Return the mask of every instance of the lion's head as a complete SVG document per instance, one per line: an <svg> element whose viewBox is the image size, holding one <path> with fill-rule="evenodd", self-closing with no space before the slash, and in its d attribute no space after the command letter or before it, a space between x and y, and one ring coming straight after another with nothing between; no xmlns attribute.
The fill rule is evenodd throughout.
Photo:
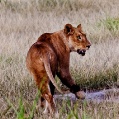
<svg viewBox="0 0 119 119"><path fill-rule="evenodd" d="M74 27L70 24L66 24L64 28L64 31L66 35L69 48L70 48L70 51L74 51L83 56L85 55L86 50L88 50L90 48L91 44L88 40L86 36L86 35L82 30L81 24L79 24L76 28Z"/></svg>

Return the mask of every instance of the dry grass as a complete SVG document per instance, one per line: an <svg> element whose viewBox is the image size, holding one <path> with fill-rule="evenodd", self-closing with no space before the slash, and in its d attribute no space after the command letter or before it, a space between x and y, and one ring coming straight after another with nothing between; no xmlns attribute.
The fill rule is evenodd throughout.
<svg viewBox="0 0 119 119"><path fill-rule="evenodd" d="M28 105L26 111L30 110L30 104L34 99L35 94L36 96L36 88L34 82L28 72L25 66L25 60L27 52L29 48L37 39L42 33L47 32L52 32L57 31L63 28L66 23L70 23L75 26L81 23L85 32L92 43L92 45L90 49L87 53L85 57L78 56L78 54L74 53L71 54L71 71L72 75L76 81L80 84L82 88L93 89L103 87L108 87L112 86L115 82L119 80L118 74L119 74L119 27L119 0L97 0L99 1L91 0L36 0L31 0L27 1L23 0L1 0L0 3L0 65L0 96L8 98L18 109L18 101L21 94L24 100L24 106ZM117 109L118 105L102 103L98 109L97 105L93 106L92 107L92 103L85 107L86 114L88 113L91 118L99 119L100 118L112 117L113 109ZM15 114L12 109L5 115L1 115L1 118L5 119L8 118L8 119L15 118ZM106 114L106 116L102 113L105 113L107 107L109 107L109 113ZM63 118L67 118L69 111L67 114L63 113ZM40 116L42 112L36 113L36 117ZM81 107L79 113L85 113ZM115 119L116 119L119 114L116 112ZM87 114L85 119L89 119ZM89 109L92 113L89 114ZM98 110L101 113L97 114ZM104 110L102 111L103 106Z"/></svg>

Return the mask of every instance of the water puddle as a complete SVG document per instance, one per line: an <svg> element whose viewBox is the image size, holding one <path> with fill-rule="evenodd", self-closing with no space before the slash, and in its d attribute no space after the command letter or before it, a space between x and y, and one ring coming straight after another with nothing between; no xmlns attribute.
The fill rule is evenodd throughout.
<svg viewBox="0 0 119 119"><path fill-rule="evenodd" d="M85 100L90 101L99 102L106 101L119 103L119 89L114 88L112 89L107 89L95 92L86 92L86 95ZM68 100L68 99L73 101L77 100L76 96L75 95L71 93L66 93L68 94L58 95L54 95L54 98L60 100L58 99L63 100Z"/></svg>

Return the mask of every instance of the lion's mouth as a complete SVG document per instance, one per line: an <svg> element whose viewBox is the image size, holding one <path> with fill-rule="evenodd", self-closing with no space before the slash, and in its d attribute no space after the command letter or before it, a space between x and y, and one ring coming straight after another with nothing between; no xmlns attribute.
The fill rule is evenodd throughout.
<svg viewBox="0 0 119 119"><path fill-rule="evenodd" d="M86 50L82 50L78 49L77 52L79 54L83 56L85 56Z"/></svg>

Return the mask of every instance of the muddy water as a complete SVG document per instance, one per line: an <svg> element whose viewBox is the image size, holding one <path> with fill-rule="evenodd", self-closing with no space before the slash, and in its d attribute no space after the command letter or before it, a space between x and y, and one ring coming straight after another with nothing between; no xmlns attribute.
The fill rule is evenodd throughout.
<svg viewBox="0 0 119 119"><path fill-rule="evenodd" d="M90 94L90 92L86 92L86 96L85 100L90 101L99 102L103 101L107 101L119 103L119 89L113 88L114 89L103 90L95 92L91 92ZM73 101L77 100L77 99L74 94L70 93L66 93L68 94L58 95L54 95L54 98L60 100L58 99L64 100L68 100L68 99Z"/></svg>

